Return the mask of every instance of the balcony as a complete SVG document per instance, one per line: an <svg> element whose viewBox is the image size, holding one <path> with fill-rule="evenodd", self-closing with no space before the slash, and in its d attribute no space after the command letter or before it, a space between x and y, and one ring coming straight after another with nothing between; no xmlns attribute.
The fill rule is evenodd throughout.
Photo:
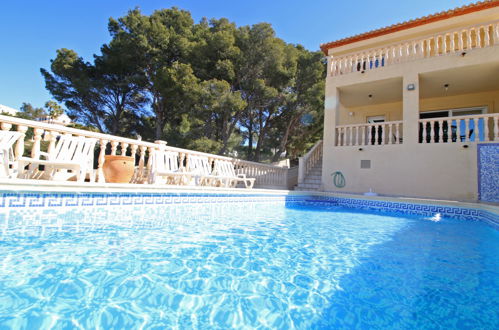
<svg viewBox="0 0 499 330"><path fill-rule="evenodd" d="M420 144L439 144L462 143L476 143L499 142L499 113L446 117L426 119L420 119L416 125L419 125L419 135L414 137L414 141ZM336 147L361 146L380 146L398 144L403 144L402 135L404 125L402 121L392 121L379 123L342 125L336 126Z"/></svg>
<svg viewBox="0 0 499 330"><path fill-rule="evenodd" d="M499 20L491 22L447 31L426 37L386 45L381 47L368 49L361 52L347 54L337 57L332 56L329 58L328 75L333 77L358 72L364 72L398 64L405 63L421 59L460 53L467 51L499 45Z"/></svg>

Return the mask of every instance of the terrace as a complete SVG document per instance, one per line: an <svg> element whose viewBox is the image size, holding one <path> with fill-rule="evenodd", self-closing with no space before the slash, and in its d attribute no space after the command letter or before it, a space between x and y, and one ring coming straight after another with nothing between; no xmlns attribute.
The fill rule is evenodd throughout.
<svg viewBox="0 0 499 330"><path fill-rule="evenodd" d="M59 136L70 136L96 139L95 155L93 173L98 184L102 184L106 182L103 170L106 155L115 155L130 156L135 159L135 171L129 184L140 185L148 185L152 164L152 155L160 150L175 154L178 159L178 166L181 171L189 167L189 163L194 156L207 157L211 168L216 160L221 161L231 162L237 175L245 174L247 178L255 178L255 188L274 189L290 189L297 181L289 172L287 167L259 163L168 146L164 141L157 141L153 143L136 139L126 138L72 128L41 122L0 115L0 127L2 131L14 131L19 132L21 136L14 146L14 160L18 161L22 156L38 160L43 153L50 153L55 147ZM29 153L24 146L31 145ZM43 173L37 173L36 177L43 177ZM27 139L28 132L31 137ZM89 182L89 176L85 181ZM76 178L70 178L72 182Z"/></svg>

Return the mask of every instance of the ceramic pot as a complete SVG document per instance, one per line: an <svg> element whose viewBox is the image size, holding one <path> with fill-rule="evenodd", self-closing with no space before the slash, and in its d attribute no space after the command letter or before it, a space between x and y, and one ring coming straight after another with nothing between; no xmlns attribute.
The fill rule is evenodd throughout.
<svg viewBox="0 0 499 330"><path fill-rule="evenodd" d="M134 173L135 165L135 161L134 157L129 156L113 155L105 155L105 161L103 165L103 170L106 183L129 183Z"/></svg>

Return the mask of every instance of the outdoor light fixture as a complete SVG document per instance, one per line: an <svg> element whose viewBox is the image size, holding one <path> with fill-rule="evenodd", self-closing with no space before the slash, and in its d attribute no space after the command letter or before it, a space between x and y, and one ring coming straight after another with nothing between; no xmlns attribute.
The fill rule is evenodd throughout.
<svg viewBox="0 0 499 330"><path fill-rule="evenodd" d="M447 93L449 86L449 84L447 83L445 84L444 85L445 90Z"/></svg>
<svg viewBox="0 0 499 330"><path fill-rule="evenodd" d="M415 89L415 84L408 84L407 86L407 90L410 91L416 90Z"/></svg>
<svg viewBox="0 0 499 330"><path fill-rule="evenodd" d="M371 94L369 94L368 97L371 98L374 96Z"/></svg>

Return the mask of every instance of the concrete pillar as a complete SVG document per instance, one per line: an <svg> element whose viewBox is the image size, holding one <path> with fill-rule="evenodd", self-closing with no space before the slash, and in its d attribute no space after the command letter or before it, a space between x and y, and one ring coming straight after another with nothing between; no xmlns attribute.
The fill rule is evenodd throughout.
<svg viewBox="0 0 499 330"><path fill-rule="evenodd" d="M340 94L334 83L334 77L327 77L326 82L324 122L323 141L322 182L322 188L326 187L325 182L330 179L330 173L327 172L334 157L334 147L336 143L336 134L335 132L339 117Z"/></svg>
<svg viewBox="0 0 499 330"><path fill-rule="evenodd" d="M403 144L410 145L418 144L419 126L419 87L419 75L415 72L408 73L405 73L403 77ZM411 91L411 85L414 85L414 89Z"/></svg>

